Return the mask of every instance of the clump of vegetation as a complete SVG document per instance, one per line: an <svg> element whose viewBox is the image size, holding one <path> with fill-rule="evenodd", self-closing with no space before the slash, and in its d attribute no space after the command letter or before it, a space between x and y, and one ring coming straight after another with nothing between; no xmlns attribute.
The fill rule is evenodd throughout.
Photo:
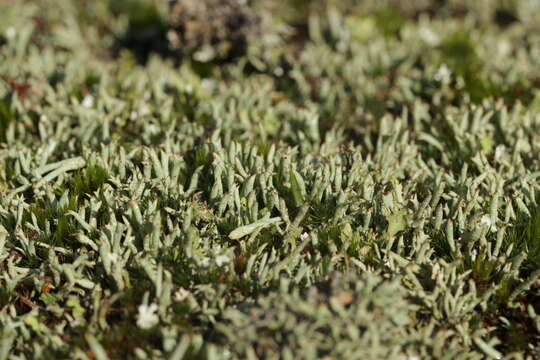
<svg viewBox="0 0 540 360"><path fill-rule="evenodd" d="M47 0L0 4L0 359L190 359L321 358L422 359L459 358L534 359L540 357L540 216L538 199L540 166L538 64L537 5L527 1L460 1L277 1Z"/></svg>
<svg viewBox="0 0 540 360"><path fill-rule="evenodd" d="M235 0L219 1L215 0L196 2L174 1L170 3L169 29L167 35L173 49L178 49L182 53L191 55L197 61L204 62L230 59L245 54L249 39L256 39L259 34L258 25L259 21L250 8L243 1Z"/></svg>

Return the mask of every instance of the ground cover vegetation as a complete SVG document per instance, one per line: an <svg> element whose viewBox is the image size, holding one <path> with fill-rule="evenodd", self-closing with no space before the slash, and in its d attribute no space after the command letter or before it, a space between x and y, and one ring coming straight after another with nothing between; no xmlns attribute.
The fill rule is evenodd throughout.
<svg viewBox="0 0 540 360"><path fill-rule="evenodd" d="M540 3L534 0L340 1L207 0L203 1L110 0L1 0L0 11L0 359L411 359L539 359L540 353Z"/></svg>

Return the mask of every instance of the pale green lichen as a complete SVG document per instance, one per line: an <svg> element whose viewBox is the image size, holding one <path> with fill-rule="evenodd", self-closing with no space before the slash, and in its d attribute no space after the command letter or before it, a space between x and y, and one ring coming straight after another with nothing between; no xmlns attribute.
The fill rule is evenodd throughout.
<svg viewBox="0 0 540 360"><path fill-rule="evenodd" d="M264 0L233 3L259 20L262 31L257 38L241 38L246 48L232 59L219 56L201 61L190 57L200 46L194 42L180 60L175 52L154 47L155 54L139 54L130 44L151 29L149 41L165 41L168 30L181 31L179 19L168 25L166 1L132 0L126 2L49 0L0 4L0 175L0 359L74 358L79 359L207 359L304 358L398 359L485 358L530 359L540 357L540 232L539 199L540 155L538 100L538 18L530 1L495 1L402 2L296 1L285 4ZM152 9L147 18L136 9ZM230 42L224 32L218 42Z"/></svg>

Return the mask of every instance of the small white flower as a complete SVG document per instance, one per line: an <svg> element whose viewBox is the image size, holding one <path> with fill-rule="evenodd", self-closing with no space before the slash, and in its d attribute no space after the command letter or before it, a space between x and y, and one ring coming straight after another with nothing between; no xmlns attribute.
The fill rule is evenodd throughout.
<svg viewBox="0 0 540 360"><path fill-rule="evenodd" d="M491 220L490 216L486 214L480 220L480 224L484 226L491 226Z"/></svg>
<svg viewBox="0 0 540 360"><path fill-rule="evenodd" d="M86 95L81 103L83 107L89 108L93 107L94 103L94 97L91 95Z"/></svg>
<svg viewBox="0 0 540 360"><path fill-rule="evenodd" d="M8 39L12 39L16 36L17 32L15 28L13 27L8 27L5 31L5 35Z"/></svg>
<svg viewBox="0 0 540 360"><path fill-rule="evenodd" d="M214 49L210 46L205 46L198 51L193 54L193 58L196 60L200 62L206 62L210 61L215 57L216 53Z"/></svg>
<svg viewBox="0 0 540 360"><path fill-rule="evenodd" d="M226 264L230 261L229 257L226 255L219 255L215 257L215 262L218 267L220 267Z"/></svg>
<svg viewBox="0 0 540 360"><path fill-rule="evenodd" d="M119 256L115 253L110 252L108 255L109 261L112 263L117 263L119 259Z"/></svg>
<svg viewBox="0 0 540 360"><path fill-rule="evenodd" d="M209 266L210 264L210 258L206 257L203 258L197 261L198 265L205 268Z"/></svg>
<svg viewBox="0 0 540 360"><path fill-rule="evenodd" d="M154 303L149 305L141 304L138 308L137 326L142 329L148 329L158 324L159 318L156 313L158 306Z"/></svg>
<svg viewBox="0 0 540 360"><path fill-rule="evenodd" d="M305 232L300 235L300 239L303 241L305 241L309 238L309 234Z"/></svg>
<svg viewBox="0 0 540 360"><path fill-rule="evenodd" d="M440 42L440 38L438 34L430 28L425 26L424 26L420 29L419 34L420 36L424 42L432 46L438 46Z"/></svg>
<svg viewBox="0 0 540 360"><path fill-rule="evenodd" d="M275 76L280 77L284 75L284 71L282 67L276 67L274 70L274 75L277 75Z"/></svg>
<svg viewBox="0 0 540 360"><path fill-rule="evenodd" d="M137 119L138 115L139 114L135 111L132 111L130 114L130 120L134 121L135 120Z"/></svg>
<svg viewBox="0 0 540 360"><path fill-rule="evenodd" d="M175 293L174 298L177 302L181 302L185 300L190 294L190 292L182 287L180 287Z"/></svg>
<svg viewBox="0 0 540 360"><path fill-rule="evenodd" d="M139 109L139 113L141 116L145 116L151 114L151 110L149 106L145 104L143 104Z"/></svg>
<svg viewBox="0 0 540 360"><path fill-rule="evenodd" d="M450 82L451 76L452 73L450 68L445 64L442 64L437 71L434 76L434 79L443 83L444 84L446 84Z"/></svg>
<svg viewBox="0 0 540 360"><path fill-rule="evenodd" d="M488 214L485 214L480 220L480 225L483 226L490 228L492 232L495 232L497 229L494 223L491 218Z"/></svg>
<svg viewBox="0 0 540 360"><path fill-rule="evenodd" d="M476 260L477 254L478 254L476 249L473 249L471 252L471 258L473 261Z"/></svg>

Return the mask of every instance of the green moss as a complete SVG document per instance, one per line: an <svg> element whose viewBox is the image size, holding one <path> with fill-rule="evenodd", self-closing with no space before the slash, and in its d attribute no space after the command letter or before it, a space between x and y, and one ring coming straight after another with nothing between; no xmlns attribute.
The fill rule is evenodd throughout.
<svg viewBox="0 0 540 360"><path fill-rule="evenodd" d="M389 37L393 37L398 35L400 30L407 22L407 18L402 15L397 9L391 7L387 7L382 9L375 13L375 21L377 28L381 31L384 36Z"/></svg>
<svg viewBox="0 0 540 360"><path fill-rule="evenodd" d="M73 219L68 213L68 211L78 211L78 198L73 196L69 198L69 202L64 206L42 202L31 206L26 214L28 221L31 219L30 212L36 217L39 228L43 229L47 228L47 224L48 222L51 230L50 236L45 235L40 237L40 240L52 246L63 246L68 245L68 247L76 246L70 238L77 232L77 228Z"/></svg>
<svg viewBox="0 0 540 360"><path fill-rule="evenodd" d="M527 257L522 266L522 270L527 274L529 274L535 270L540 269L540 209L533 209L530 216L525 214L521 214L514 225L510 230L505 239L505 246L509 246L512 245L514 247L513 254L517 255L522 252L526 253Z"/></svg>
<svg viewBox="0 0 540 360"><path fill-rule="evenodd" d="M85 168L74 173L67 185L71 195L75 197L81 201L87 195L89 195L100 189L107 181L109 176L107 170L96 164L88 164Z"/></svg>
<svg viewBox="0 0 540 360"><path fill-rule="evenodd" d="M6 139L6 134L10 125L14 120L14 114L12 110L10 105L4 100L0 100L0 142L6 142L7 138Z"/></svg>

